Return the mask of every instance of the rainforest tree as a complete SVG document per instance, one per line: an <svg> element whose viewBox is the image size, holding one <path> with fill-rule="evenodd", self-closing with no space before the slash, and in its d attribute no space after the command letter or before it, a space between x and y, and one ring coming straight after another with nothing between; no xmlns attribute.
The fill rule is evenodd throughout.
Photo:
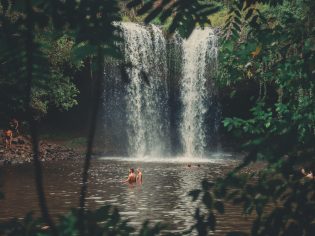
<svg viewBox="0 0 315 236"><path fill-rule="evenodd" d="M38 66L42 69L41 74L37 76L33 84L32 91L31 105L38 119L47 114L49 107L53 106L61 110L68 110L77 104L77 100L78 90L73 82L74 72L82 67L82 61L77 62L73 56L74 40L69 31L67 32L59 32L53 27L52 22L43 23L43 27L34 29L34 40L38 46ZM0 106L2 111L6 111L6 114L11 114L22 116L25 111L24 103L25 85L25 81L22 79L23 75L23 56L24 50L21 41L21 32L23 28L21 21L25 14L11 1L3 3L0 8L0 12L2 16L1 28L2 30L1 44L0 69L1 73L0 76L1 99Z"/></svg>

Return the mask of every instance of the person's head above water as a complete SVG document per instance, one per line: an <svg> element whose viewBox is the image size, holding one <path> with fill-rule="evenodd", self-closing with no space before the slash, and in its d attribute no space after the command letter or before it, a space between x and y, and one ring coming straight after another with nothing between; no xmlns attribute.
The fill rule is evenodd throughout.
<svg viewBox="0 0 315 236"><path fill-rule="evenodd" d="M130 172L133 173L134 173L134 169L132 168L130 168Z"/></svg>
<svg viewBox="0 0 315 236"><path fill-rule="evenodd" d="M137 168L137 172L141 172L140 168Z"/></svg>

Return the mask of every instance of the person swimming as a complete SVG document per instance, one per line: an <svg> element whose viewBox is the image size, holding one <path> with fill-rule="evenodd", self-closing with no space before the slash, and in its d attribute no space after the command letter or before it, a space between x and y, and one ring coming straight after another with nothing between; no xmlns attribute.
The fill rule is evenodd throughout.
<svg viewBox="0 0 315 236"><path fill-rule="evenodd" d="M137 170L136 182L141 184L143 179L142 178L142 173L139 167Z"/></svg>
<svg viewBox="0 0 315 236"><path fill-rule="evenodd" d="M130 183L128 184L136 183L136 176L134 172L134 169L132 168L130 168L129 173L127 180L123 181L126 182Z"/></svg>

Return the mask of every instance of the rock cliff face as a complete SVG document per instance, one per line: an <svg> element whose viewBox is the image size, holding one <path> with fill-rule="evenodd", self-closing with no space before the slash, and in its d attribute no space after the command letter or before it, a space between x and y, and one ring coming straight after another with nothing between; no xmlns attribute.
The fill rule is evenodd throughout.
<svg viewBox="0 0 315 236"><path fill-rule="evenodd" d="M2 141L0 147L0 165L21 164L27 162L31 162L33 158L32 155L32 147L30 137L26 136L20 136L12 139L12 147L6 149ZM59 145L45 141L41 141L39 144L40 148L40 160L43 161L61 160L72 159L76 159L81 157L82 155L70 148Z"/></svg>

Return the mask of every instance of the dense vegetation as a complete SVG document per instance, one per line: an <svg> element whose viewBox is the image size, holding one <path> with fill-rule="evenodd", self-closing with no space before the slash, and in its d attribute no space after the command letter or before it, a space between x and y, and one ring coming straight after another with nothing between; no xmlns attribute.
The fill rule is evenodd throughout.
<svg viewBox="0 0 315 236"><path fill-rule="evenodd" d="M41 70L34 80L32 88L32 92L31 105L38 119L47 114L49 106L53 106L62 110L67 110L77 104L76 98L78 91L73 82L74 71L79 69L82 65L82 62L76 62L72 57L72 48L74 44L73 40L70 35L57 32L51 25L47 25L42 29L35 29L34 40L38 46L38 53L35 58L40 66ZM0 103L1 111L6 111L0 114L5 117L8 114L22 116L25 111L24 103L25 93L25 81L23 81L24 71L23 59L25 51L21 36L24 27L20 24L22 14L15 9L10 2L6 8L3 4L0 9L2 16L2 33L0 67L1 101ZM8 54L8 48L12 49Z"/></svg>
<svg viewBox="0 0 315 236"><path fill-rule="evenodd" d="M216 214L224 214L224 201L242 205L244 214L256 214L256 218L252 226L251 235L311 235L315 230L315 182L302 176L299 169L303 167L314 171L315 147L315 75L315 21L314 17L315 3L311 0L280 1L274 0L244 0L226 1L222 4L214 1L180 0L144 1L134 0L129 2L128 7L136 14L142 15L146 23L152 22L167 23L166 27L171 34L176 30L186 38L197 25L203 27L211 24L209 19L222 8L228 13L221 37L220 67L217 78L218 85L226 91L230 91L230 99L237 101L244 86L254 90L250 110L238 117L224 117L223 126L235 136L245 140L242 147L248 154L240 166L223 178L211 183L203 181L201 190L195 190L190 193L193 199L201 201L206 206L197 209L195 214L196 222L192 227L201 235L206 235L211 231L215 231ZM65 109L75 104L73 99L77 92L68 77L60 76L66 71L60 71L60 64L78 68L81 63L70 63L69 53L63 45L70 43L77 62L92 57L95 64L95 81L97 89L102 77L104 56L120 56L114 42L119 40L112 22L121 19L117 1L70 1L27 1L17 4L11 4L7 1L1 1L0 35L1 55L1 90L3 84L10 87L18 84L26 96L18 100L24 111L28 111L31 127L36 130L37 108L50 103ZM72 235L79 232L83 235L126 235L134 230L121 220L117 211L107 207L94 212L84 212L84 204L94 127L92 122L83 177L83 185L79 210L61 219L57 227L51 220L46 206L41 184L40 165L37 160L37 134L33 131L34 161L37 171L37 184L43 219L50 227L50 231L44 231L36 226L38 222L29 217L23 222L14 221L1 226L1 230L11 235L37 235L51 234ZM260 160L266 164L265 168L253 174L245 174L242 169ZM145 223L139 235L152 235L159 232L161 226L157 225L152 229ZM95 120L100 91L95 90L91 120ZM61 43L58 47L44 47L51 39L56 44ZM233 232L228 235L247 235L243 232ZM40 105L34 106L39 98L43 99ZM63 56L55 58L55 50ZM48 92L53 89L58 95Z"/></svg>

